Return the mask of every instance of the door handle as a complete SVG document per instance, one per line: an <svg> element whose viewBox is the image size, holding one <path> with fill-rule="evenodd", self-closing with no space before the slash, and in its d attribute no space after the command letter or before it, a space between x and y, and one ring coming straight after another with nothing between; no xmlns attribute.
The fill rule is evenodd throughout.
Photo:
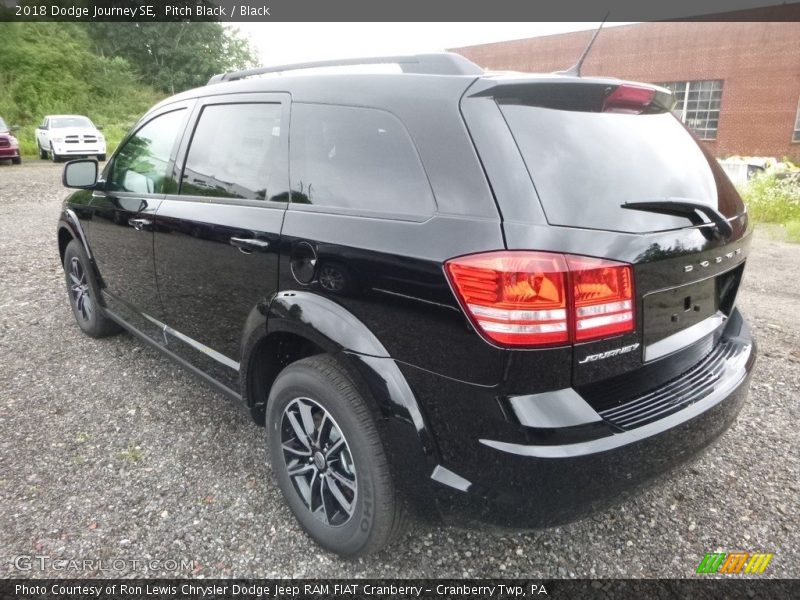
<svg viewBox="0 0 800 600"><path fill-rule="evenodd" d="M128 224L138 231L150 230L148 228L152 225L153 221L149 219L141 218L132 218L128 220Z"/></svg>
<svg viewBox="0 0 800 600"><path fill-rule="evenodd" d="M269 247L270 242L268 241L252 238L247 238L231 237L229 241L231 245L239 248L241 252L249 253L255 250L263 250Z"/></svg>

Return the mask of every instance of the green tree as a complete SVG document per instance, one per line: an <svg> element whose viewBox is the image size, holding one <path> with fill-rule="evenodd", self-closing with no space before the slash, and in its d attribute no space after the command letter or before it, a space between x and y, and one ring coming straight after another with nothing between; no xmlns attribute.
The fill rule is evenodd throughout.
<svg viewBox="0 0 800 600"><path fill-rule="evenodd" d="M121 57L128 61L146 84L171 94L195 87L205 85L210 77L217 73L247 68L254 65L253 51L248 41L235 30L216 22L181 22L135 23L98 22L84 25L89 31L98 55L109 57Z"/></svg>

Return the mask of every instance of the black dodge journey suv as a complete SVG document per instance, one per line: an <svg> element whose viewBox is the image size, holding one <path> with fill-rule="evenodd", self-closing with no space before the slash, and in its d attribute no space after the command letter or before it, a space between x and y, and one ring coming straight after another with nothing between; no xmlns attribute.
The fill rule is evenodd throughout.
<svg viewBox="0 0 800 600"><path fill-rule="evenodd" d="M206 87L172 96L143 116L100 173L93 159L67 163L62 182L76 191L65 201L58 225L58 241L72 309L80 329L94 338L128 330L230 397L240 398L265 429L271 471L291 510L310 536L328 550L351 556L378 550L400 534L407 514L434 514L524 528L556 525L603 506L704 450L732 424L745 399L756 353L750 330L735 306L752 232L743 202L716 162L673 115L670 91L652 85L565 74L489 74L457 54L433 54L264 68L215 76ZM380 66L341 69L356 63Z"/></svg>

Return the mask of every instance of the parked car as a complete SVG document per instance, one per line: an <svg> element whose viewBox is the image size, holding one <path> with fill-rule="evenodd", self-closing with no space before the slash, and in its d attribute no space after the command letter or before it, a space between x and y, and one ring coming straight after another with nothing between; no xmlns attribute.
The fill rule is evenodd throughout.
<svg viewBox="0 0 800 600"><path fill-rule="evenodd" d="M36 140L40 158L45 160L48 156L55 162L71 157L81 157L96 156L98 160L102 161L106 160L106 144L104 136L88 117L77 115L47 115L36 129Z"/></svg>
<svg viewBox="0 0 800 600"><path fill-rule="evenodd" d="M0 120L0 160L10 160L15 165L21 164L21 157L17 138L12 133L13 127L9 127L1 117Z"/></svg>
<svg viewBox="0 0 800 600"><path fill-rule="evenodd" d="M751 237L745 206L719 166L672 114L670 91L650 85L571 75L491 75L456 54L362 60L398 63L402 73L269 75L275 71L327 66L323 63L217 75L207 86L170 97L143 116L97 178L95 161L71 161L64 170L64 184L81 190L66 199L58 226L58 242L73 314L84 333L97 338L127 329L232 398L242 399L265 429L271 470L291 510L310 536L325 548L349 557L377 550L399 535L407 511L517 527L543 527L575 519L607 504L703 451L731 425L745 400L756 352L750 330L735 304Z"/></svg>

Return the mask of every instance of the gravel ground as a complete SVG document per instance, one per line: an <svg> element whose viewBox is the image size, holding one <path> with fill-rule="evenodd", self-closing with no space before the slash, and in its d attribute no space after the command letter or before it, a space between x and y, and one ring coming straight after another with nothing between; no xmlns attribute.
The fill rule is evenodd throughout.
<svg viewBox="0 0 800 600"><path fill-rule="evenodd" d="M700 460L619 508L567 526L530 533L467 530L414 523L406 539L382 554L356 561L344 561L322 551L303 535L267 474L261 432L242 407L232 403L127 334L97 341L81 335L70 312L57 252L55 224L64 190L59 185L61 167L33 160L19 168L0 164L0 251L2 270L0 303L0 576L130 575L132 565L122 571L17 571L12 561L21 554L80 559L170 559L193 562L193 568L178 575L237 577L690 577L705 552L746 550L775 552L765 576L800 578L798 422L800 418L800 319L800 247L773 240L765 230L757 230L740 303L752 323L761 351L749 401L735 426ZM158 570L140 570L137 575L170 575L169 564Z"/></svg>

